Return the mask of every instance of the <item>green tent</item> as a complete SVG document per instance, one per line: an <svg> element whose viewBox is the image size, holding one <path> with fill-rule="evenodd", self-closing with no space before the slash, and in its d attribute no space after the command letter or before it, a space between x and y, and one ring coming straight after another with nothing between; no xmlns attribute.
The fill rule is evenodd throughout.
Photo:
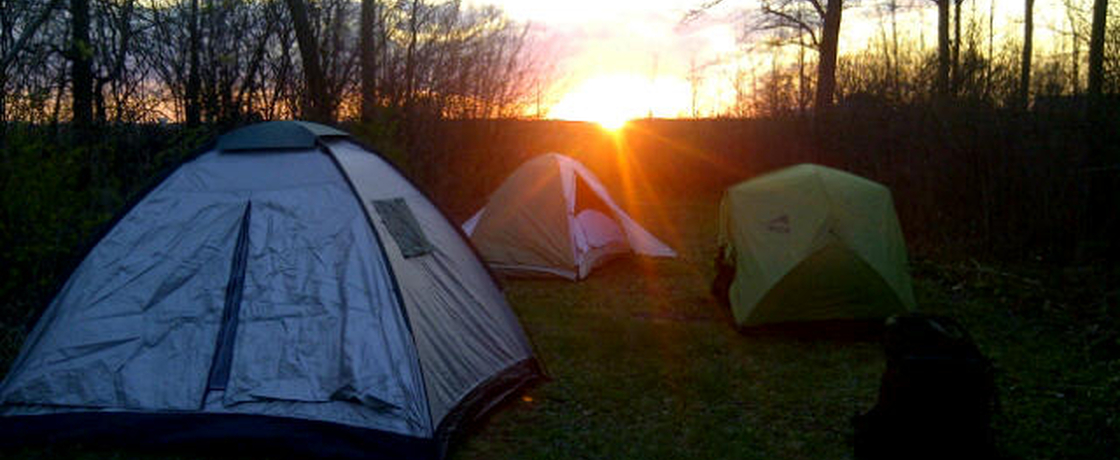
<svg viewBox="0 0 1120 460"><path fill-rule="evenodd" d="M906 246L889 190L885 186L849 173L817 165L803 164L763 175L728 188L721 199L719 240L721 262L735 268L727 295L737 325L750 326L772 323L842 319L876 319L915 309L915 302L907 269Z"/></svg>

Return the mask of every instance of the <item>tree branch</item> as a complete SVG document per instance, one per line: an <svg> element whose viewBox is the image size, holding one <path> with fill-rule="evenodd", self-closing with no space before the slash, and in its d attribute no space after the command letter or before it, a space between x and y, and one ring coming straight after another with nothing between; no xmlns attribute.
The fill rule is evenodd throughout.
<svg viewBox="0 0 1120 460"><path fill-rule="evenodd" d="M819 47L819 44L814 27L800 18L785 12L773 9L768 5L763 5L762 10L764 14L773 15L786 22L786 24L776 24L770 27L763 28L773 28L792 27L809 34L813 47Z"/></svg>
<svg viewBox="0 0 1120 460"><path fill-rule="evenodd" d="M680 25L686 25L691 22L700 18L708 10L720 4L724 0L709 0L704 2L699 6L688 10L684 15L679 22Z"/></svg>
<svg viewBox="0 0 1120 460"><path fill-rule="evenodd" d="M826 10L825 6L821 4L819 0L808 0L817 12L818 14L822 18L826 16Z"/></svg>
<svg viewBox="0 0 1120 460"><path fill-rule="evenodd" d="M40 13L31 24L26 27L21 35L11 49L5 54L0 62L0 72L6 72L7 68L34 34L35 34L40 26L48 19L50 15L62 2L62 0L52 0Z"/></svg>

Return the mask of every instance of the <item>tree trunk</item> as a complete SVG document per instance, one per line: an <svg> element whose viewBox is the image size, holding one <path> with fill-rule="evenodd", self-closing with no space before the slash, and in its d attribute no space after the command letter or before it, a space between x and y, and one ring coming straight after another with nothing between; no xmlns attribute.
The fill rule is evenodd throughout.
<svg viewBox="0 0 1120 460"><path fill-rule="evenodd" d="M89 0L70 0L71 24L71 43L69 53L71 75L72 117L74 127L80 139L86 134L92 123L93 95L92 57L93 51L90 41L90 11Z"/></svg>
<svg viewBox="0 0 1120 460"><path fill-rule="evenodd" d="M415 50L418 41L419 25L419 16L420 0L412 0L409 21L409 37L406 51L405 74L405 90L404 101L406 117L410 115L413 101L415 65Z"/></svg>
<svg viewBox="0 0 1120 460"><path fill-rule="evenodd" d="M125 74L128 69L127 59L133 44L133 17L136 0L124 0L119 16L114 18L119 32L115 44L115 48L108 72L103 78L97 78L97 86L95 86L95 94L100 105L98 116L99 123L107 120L106 109L102 89L105 84L109 84L109 93L112 98L114 109L113 120L121 122L128 98L127 94L132 91L122 91L122 87L125 83Z"/></svg>
<svg viewBox="0 0 1120 460"><path fill-rule="evenodd" d="M984 93L986 98L990 98L993 93L992 74L992 63L994 59L994 28L995 4L994 0L989 2L988 31L988 48L987 57L985 65L985 86Z"/></svg>
<svg viewBox="0 0 1120 460"><path fill-rule="evenodd" d="M900 81L899 39L897 33L897 11L899 7L896 0L890 0L891 28L891 38L892 42L891 49L891 59L892 63L891 70L891 90L892 96L897 100L901 100Z"/></svg>
<svg viewBox="0 0 1120 460"><path fill-rule="evenodd" d="M189 37L188 64L188 72L184 96L185 113L187 126L195 127L201 124L200 91L201 84L199 54L201 43L199 27L199 0L191 0L188 30Z"/></svg>
<svg viewBox="0 0 1120 460"><path fill-rule="evenodd" d="M961 37L961 7L964 0L954 0L954 7L955 7L953 24L954 30L954 37L952 41L951 70L951 85L950 90L952 95L958 95L962 81L960 73L960 59Z"/></svg>
<svg viewBox="0 0 1120 460"><path fill-rule="evenodd" d="M1107 0L1094 0L1089 49L1088 89L1089 105L1089 133L1088 137L1089 151L1087 162L1090 167L1113 163L1116 157L1114 148L1116 139L1115 118L1107 119L1103 97L1103 70L1107 9ZM1114 205L1117 192L1115 179L1101 174L1090 175L1087 187L1088 205L1087 209L1104 209ZM1103 235L1116 234L1116 228L1120 223L1119 219L1106 217L1089 224L1104 229ZM1113 257L1118 249L1114 244L1112 251ZM1080 252L1084 252L1084 245L1079 245Z"/></svg>
<svg viewBox="0 0 1120 460"><path fill-rule="evenodd" d="M1019 92L1017 99L1018 108L1024 110L1029 107L1029 97L1031 73L1032 48L1033 44L1033 12L1034 0L1025 0L1024 21L1024 38L1021 63Z"/></svg>
<svg viewBox="0 0 1120 460"><path fill-rule="evenodd" d="M1068 76L1070 83L1070 94L1075 95L1081 94L1080 76L1081 65L1081 42L1084 35L1079 27L1082 13L1078 0L1063 0L1062 3L1065 9L1065 18L1069 26L1069 30L1068 39L1070 48L1069 59L1070 71Z"/></svg>
<svg viewBox="0 0 1120 460"><path fill-rule="evenodd" d="M826 8L820 46L820 61L818 67L817 89L816 93L815 108L819 113L832 105L834 96L838 41L841 22L842 0L828 0Z"/></svg>
<svg viewBox="0 0 1120 460"><path fill-rule="evenodd" d="M331 123L330 106L326 96L325 80L320 63L317 42L311 27L306 8L303 0L285 0L291 15L301 58L305 81L305 89L301 108L304 117L312 121L324 123Z"/></svg>
<svg viewBox="0 0 1120 460"><path fill-rule="evenodd" d="M374 27L376 22L377 12L376 0L362 0L360 15L360 63L361 85L361 121L370 122L374 117L374 110L377 104L376 95L376 39L374 35Z"/></svg>
<svg viewBox="0 0 1120 460"><path fill-rule="evenodd" d="M1091 103L1097 105L1102 95L1103 83L1103 71L1104 51L1107 11L1107 0L1094 0L1089 53L1089 75L1088 90Z"/></svg>
<svg viewBox="0 0 1120 460"><path fill-rule="evenodd" d="M935 94L939 99L943 99L947 97L949 92L950 51L949 36L949 0L935 0L938 8L938 67L935 84Z"/></svg>
<svg viewBox="0 0 1120 460"><path fill-rule="evenodd" d="M808 109L808 96L806 71L805 52L805 44L803 35L799 35L798 40L798 91L797 95L798 115L804 115Z"/></svg>

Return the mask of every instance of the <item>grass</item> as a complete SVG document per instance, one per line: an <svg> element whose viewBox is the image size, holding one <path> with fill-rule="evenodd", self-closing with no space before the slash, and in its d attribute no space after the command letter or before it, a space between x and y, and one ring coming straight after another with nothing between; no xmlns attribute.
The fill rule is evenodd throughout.
<svg viewBox="0 0 1120 460"><path fill-rule="evenodd" d="M732 329L729 314L707 294L714 256L718 197L704 197L658 206L666 214L654 217L652 207L636 207L656 233L665 235L668 221L689 223L668 238L682 256L671 260L619 260L596 271L590 279L577 283L554 280L509 280L506 284L508 300L519 315L553 379L495 415L454 453L453 459L513 458L568 459L572 458L835 459L852 458L850 417L873 407L886 360L877 341L741 334ZM995 425L1000 453L1007 458L1118 458L1120 434L1120 361L1116 352L1094 352L1084 331L1108 329L1102 318L1073 318L1069 309L1045 308L1069 296L1063 289L1081 285L1087 298L1105 302L1098 307L1116 316L1116 295L1083 287L1092 283L1051 280L1047 283L976 263L940 264L918 259L914 264L916 293L922 311L953 316L965 326L996 366L1001 402ZM1114 323L1110 335L1096 333L1097 345L1116 339Z"/></svg>
<svg viewBox="0 0 1120 460"><path fill-rule="evenodd" d="M499 410L452 451L451 459L722 459L837 459L852 458L850 417L874 406L885 361L877 341L745 334L733 330L728 312L706 293L713 273L718 196L706 196L633 206L635 216L681 253L677 259L618 259L579 283L546 279L505 279L506 294L551 378ZM1082 458L1118 458L1120 434L1120 342L1114 272L1097 278L1077 272L1054 275L1056 269L995 267L972 262L954 264L914 261L916 295L923 310L955 317L972 333L982 351L995 362L1002 407L994 423L1002 456L1017 459ZM25 451L22 458L133 458L128 451L88 451L79 447Z"/></svg>
<svg viewBox="0 0 1120 460"><path fill-rule="evenodd" d="M680 221L694 223L668 239L681 256L670 260L622 259L604 266L579 284L556 280L511 280L506 283L508 300L518 313L553 379L497 415L456 452L455 458L844 458L848 453L848 418L873 404L884 362L876 343L864 342L788 340L777 337L745 337L730 327L730 315L707 294L715 251L715 199L661 208Z"/></svg>
<svg viewBox="0 0 1120 460"><path fill-rule="evenodd" d="M929 310L950 314L960 319L995 365L1002 409L995 422L1001 450L1007 458L1075 458L1120 459L1120 294L1116 282L1118 273L1116 267L1074 270L1051 267L1016 267L1015 272L998 270L972 262L953 266L918 265L916 270L925 292L924 306Z"/></svg>

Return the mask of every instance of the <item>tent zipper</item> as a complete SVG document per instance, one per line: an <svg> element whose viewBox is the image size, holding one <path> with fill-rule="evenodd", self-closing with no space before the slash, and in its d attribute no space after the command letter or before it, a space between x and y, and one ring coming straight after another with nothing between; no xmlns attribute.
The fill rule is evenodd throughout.
<svg viewBox="0 0 1120 460"><path fill-rule="evenodd" d="M232 360L245 277L248 253L248 244L251 209L251 201L246 204L236 243L231 266L229 282L227 283L224 308L213 361L208 379L207 390L225 390L228 382Z"/></svg>

